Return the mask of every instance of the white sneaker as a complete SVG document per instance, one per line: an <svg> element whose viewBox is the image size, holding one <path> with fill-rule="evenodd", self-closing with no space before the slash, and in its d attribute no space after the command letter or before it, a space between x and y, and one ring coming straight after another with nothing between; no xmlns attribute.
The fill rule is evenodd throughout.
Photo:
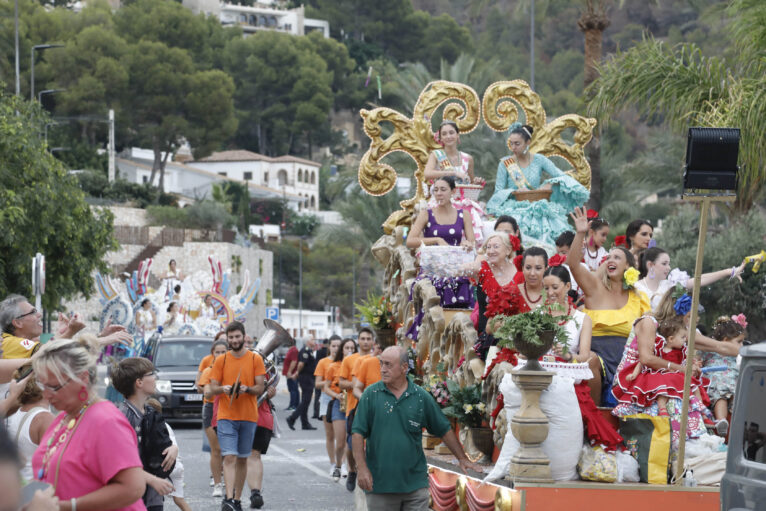
<svg viewBox="0 0 766 511"><path fill-rule="evenodd" d="M347 477L348 473L348 471L346 463L344 462L341 467L341 477Z"/></svg>
<svg viewBox="0 0 766 511"><path fill-rule="evenodd" d="M729 424L727 420L728 419L721 419L716 422L715 425L716 432L721 436L724 437L727 435L729 428Z"/></svg>
<svg viewBox="0 0 766 511"><path fill-rule="evenodd" d="M224 488L222 483L220 483L216 485L215 484L212 494L213 497L222 497L223 495L223 488Z"/></svg>
<svg viewBox="0 0 766 511"><path fill-rule="evenodd" d="M332 476L335 469L335 464L333 463L330 464L329 474Z"/></svg>

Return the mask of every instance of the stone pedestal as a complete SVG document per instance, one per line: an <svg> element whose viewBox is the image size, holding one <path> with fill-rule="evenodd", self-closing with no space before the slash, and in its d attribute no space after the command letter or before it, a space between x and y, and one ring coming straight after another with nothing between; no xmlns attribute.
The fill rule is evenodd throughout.
<svg viewBox="0 0 766 511"><path fill-rule="evenodd" d="M522 392L522 402L518 412L511 418L511 429L514 436L520 443L520 447L511 459L509 474L512 481L521 482L532 482L553 483L550 467L550 461L541 448L541 444L547 437L549 428L548 419L541 411L539 401L541 392L550 385L554 373L545 371L538 371L521 370L512 372L512 379Z"/></svg>

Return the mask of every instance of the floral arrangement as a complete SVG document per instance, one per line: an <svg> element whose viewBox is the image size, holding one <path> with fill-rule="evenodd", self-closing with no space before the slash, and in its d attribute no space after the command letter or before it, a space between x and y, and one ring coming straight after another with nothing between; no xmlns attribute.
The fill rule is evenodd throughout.
<svg viewBox="0 0 766 511"><path fill-rule="evenodd" d="M363 320L369 324L374 329L379 330L393 328L393 316L388 301L384 296L378 295L368 290L367 299L355 305Z"/></svg>
<svg viewBox="0 0 766 511"><path fill-rule="evenodd" d="M638 270L632 267L624 271L623 278L623 289L628 290L632 290L639 279L640 274Z"/></svg>
<svg viewBox="0 0 766 511"><path fill-rule="evenodd" d="M450 400L450 394L447 383L437 375L431 375L425 383L424 381L423 387L433 396L437 403L443 408L449 404Z"/></svg>
<svg viewBox="0 0 766 511"><path fill-rule="evenodd" d="M561 316L553 316L550 312L561 307L557 304L552 304L532 311L510 316L498 316L501 325L495 331L494 336L500 340L497 345L501 348L507 347L515 349L514 339L519 336L528 344L540 345L544 344L539 333L546 331L554 331L554 345L561 345L565 352L567 345L567 332L563 325L571 318L565 315Z"/></svg>
<svg viewBox="0 0 766 511"><path fill-rule="evenodd" d="M461 424L468 427L481 427L483 421L487 420L486 406L481 400L481 386L478 384L461 387L454 381L448 380L446 384L449 394L449 404L443 409L443 413L448 417L454 418Z"/></svg>

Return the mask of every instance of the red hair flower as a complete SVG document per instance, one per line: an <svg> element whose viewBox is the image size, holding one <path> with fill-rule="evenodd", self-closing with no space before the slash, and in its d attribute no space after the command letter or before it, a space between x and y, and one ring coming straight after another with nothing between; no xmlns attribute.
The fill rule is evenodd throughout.
<svg viewBox="0 0 766 511"><path fill-rule="evenodd" d="M599 213L596 211L592 209L588 209L587 212L587 218L588 220L592 220L598 217L599 217Z"/></svg>
<svg viewBox="0 0 766 511"><path fill-rule="evenodd" d="M627 248L628 248L627 243L626 236L624 235L620 235L615 237L614 241L614 245L617 246L621 246Z"/></svg>
<svg viewBox="0 0 766 511"><path fill-rule="evenodd" d="M514 257L513 262L518 271L522 271L523 267L523 255L516 255L518 256Z"/></svg>
<svg viewBox="0 0 766 511"><path fill-rule="evenodd" d="M556 254L548 259L548 266L550 267L557 266L561 266L561 265L566 263L566 256L565 256L561 254Z"/></svg>
<svg viewBox="0 0 766 511"><path fill-rule="evenodd" d="M521 243L519 239L519 238L512 234L509 234L509 239L511 247L514 253L518 253L520 251L521 247Z"/></svg>

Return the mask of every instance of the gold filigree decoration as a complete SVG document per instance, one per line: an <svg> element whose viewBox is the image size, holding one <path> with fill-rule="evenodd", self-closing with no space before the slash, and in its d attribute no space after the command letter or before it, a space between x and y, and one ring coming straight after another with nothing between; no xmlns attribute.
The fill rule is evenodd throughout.
<svg viewBox="0 0 766 511"><path fill-rule="evenodd" d="M575 114L567 114L557 118L550 123L546 123L546 115L539 97L523 80L494 82L485 92L482 101L483 119L490 128L498 132L506 131L513 123L519 121L520 112L524 113L525 123L535 128L530 147L531 152L541 154L548 157L557 156L568 162L572 169L566 172L590 190L591 172L590 166L584 154L584 147L591 139L596 120ZM561 137L563 131L569 128L574 128L574 141L570 144Z"/></svg>
<svg viewBox="0 0 766 511"><path fill-rule="evenodd" d="M474 130L479 123L481 110L479 97L475 90L464 84L440 80L429 83L421 93L413 110L413 117L409 118L393 109L381 107L370 110L363 109L360 113L364 122L364 131L372 141L370 147L361 160L358 173L358 181L363 190L372 195L383 195L395 188L397 175L395 168L381 161L385 156L397 152L404 152L413 159L417 166L415 173L415 196L400 203L403 209L392 214L384 224L384 231L390 234L397 225L410 225L415 204L425 198L424 181L424 169L430 153L440 147L433 138L433 129L431 122L435 112L447 102L441 117L456 121L460 133L468 133ZM382 123L391 123L394 132L384 139Z"/></svg>

